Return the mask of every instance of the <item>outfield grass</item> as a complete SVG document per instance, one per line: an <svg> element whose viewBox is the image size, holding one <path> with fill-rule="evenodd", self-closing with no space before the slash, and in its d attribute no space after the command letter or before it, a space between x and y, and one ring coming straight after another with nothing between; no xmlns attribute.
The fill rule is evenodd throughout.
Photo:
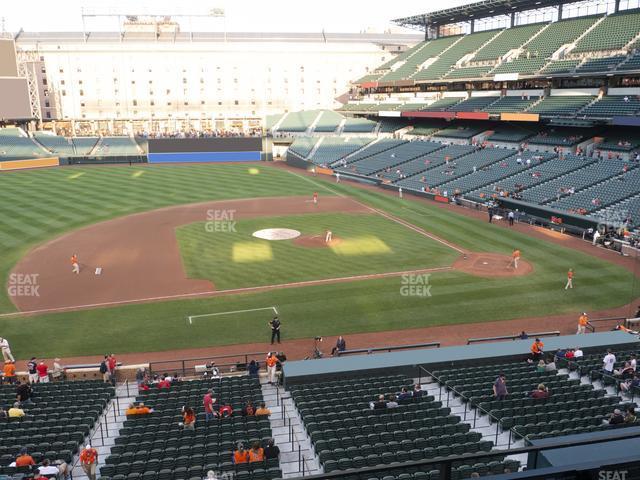
<svg viewBox="0 0 640 480"><path fill-rule="evenodd" d="M455 251L406 227L376 214L348 214L330 213L248 219L237 221L234 232L211 232L206 227L206 223L196 223L180 227L177 232L183 263L190 278L211 280L218 290L375 273L401 271L450 265L459 254ZM269 241L252 237L252 233L258 230L275 227L298 230L305 236L324 236L327 229L331 229L340 242L332 248L310 248L296 245L293 240Z"/></svg>
<svg viewBox="0 0 640 480"><path fill-rule="evenodd" d="M55 236L58 232L92 221L80 198L87 200L99 219L170 204L171 200L162 192L171 191L177 195L181 188L169 186L173 176L191 179L207 191L191 188L186 197L173 197L173 203L264 195L306 194L311 190L350 195L363 202L393 214L470 250L507 253L517 246L536 271L524 277L485 279L458 272L443 272L430 275L432 297L408 297L400 295L401 279L393 278L289 289L221 297L177 301L20 318L0 318L0 333L9 339L17 357L98 354L108 350L118 353L234 344L267 340L269 311L249 315L211 317L188 324L186 316L276 305L282 317L284 338L307 338L316 335L330 335L509 319L596 310L618 306L640 296L640 281L633 282L631 273L621 267L561 246L447 211L432 205L394 198L377 191L363 190L344 184L330 186L331 190L309 178L299 178L286 172L263 166L261 176L247 176L245 166L150 167L156 187L146 184L147 200L142 194L136 202L129 202L116 191L108 195L114 207L103 211L96 204L97 193L76 186L70 198L64 194L70 172L86 171L92 181L110 190L119 178L129 196L137 196L135 185L124 178L133 171L125 168L43 170L0 176L1 209L0 229L4 234L5 212L11 212L10 224L19 222L31 243ZM6 273L27 247L15 245L8 250L13 259L2 258L2 273ZM574 291L565 291L563 287L568 267L576 271ZM53 200L44 206L51 217L42 214L36 203L46 201L49 194ZM30 196L25 208L19 201L22 190ZM29 232L30 217L34 219L38 232ZM60 223L48 230L43 226L52 219ZM101 172L117 178L95 179ZM11 185L14 194L8 194L4 185ZM42 332L52 332L56 342ZM76 203L83 207L74 215ZM14 185L14 178L20 181L21 187ZM27 192L29 185L37 194ZM11 235L21 237L18 230Z"/></svg>

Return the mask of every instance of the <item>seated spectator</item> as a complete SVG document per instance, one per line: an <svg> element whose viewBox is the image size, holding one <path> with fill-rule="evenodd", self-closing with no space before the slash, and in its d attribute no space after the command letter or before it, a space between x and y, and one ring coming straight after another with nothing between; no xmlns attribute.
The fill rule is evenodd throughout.
<svg viewBox="0 0 640 480"><path fill-rule="evenodd" d="M337 354L338 352L342 352L346 350L346 343L345 339L341 336L339 336L336 343L331 352L332 356Z"/></svg>
<svg viewBox="0 0 640 480"><path fill-rule="evenodd" d="M16 400L22 404L28 404L32 403L31 399L33 392L30 384L25 382L21 383L19 380L16 389Z"/></svg>
<svg viewBox="0 0 640 480"><path fill-rule="evenodd" d="M621 411L619 409L615 409L613 413L609 416L608 424L611 425L619 425L623 423L624 423L624 418Z"/></svg>
<svg viewBox="0 0 640 480"><path fill-rule="evenodd" d="M13 406L13 407L8 410L8 417L11 419L21 418L25 417L25 413L23 409L20 408L20 404L19 402L15 402Z"/></svg>
<svg viewBox="0 0 640 480"><path fill-rule="evenodd" d="M3 383L10 384L15 383L16 379L15 363L11 361L5 361L3 369Z"/></svg>
<svg viewBox="0 0 640 480"><path fill-rule="evenodd" d="M553 358L550 358L545 367L545 371L548 372L555 372L557 369L555 362Z"/></svg>
<svg viewBox="0 0 640 480"><path fill-rule="evenodd" d="M218 410L218 417L221 418L226 418L232 416L233 412L232 406L228 405L221 405Z"/></svg>
<svg viewBox="0 0 640 480"><path fill-rule="evenodd" d="M35 462L33 458L28 454L27 449L23 447L20 451L18 457L16 458L15 465L17 467L35 466Z"/></svg>
<svg viewBox="0 0 640 480"><path fill-rule="evenodd" d="M412 392L407 391L407 387L402 387L400 394L398 396L398 402L401 403L405 403L411 400L413 395L412 396Z"/></svg>
<svg viewBox="0 0 640 480"><path fill-rule="evenodd" d="M40 468L35 468L35 469L33 472L33 480L48 480L48 477L44 476L45 475L41 473Z"/></svg>
<svg viewBox="0 0 640 480"><path fill-rule="evenodd" d="M204 480L218 480L218 478L213 470L209 470L207 473L207 475Z"/></svg>
<svg viewBox="0 0 640 480"><path fill-rule="evenodd" d="M636 389L640 387L640 377L637 373L631 379L627 379L627 380L620 383L620 387L622 391L626 393L627 392L634 388L636 388Z"/></svg>
<svg viewBox="0 0 640 480"><path fill-rule="evenodd" d="M51 377L53 381L61 381L66 380L66 371L64 367L59 363L61 361L59 357L54 359L53 367L51 371Z"/></svg>
<svg viewBox="0 0 640 480"><path fill-rule="evenodd" d="M530 393L530 397L536 399L546 399L550 396L549 392L547 388L544 384L539 384L537 388L538 389L536 389Z"/></svg>
<svg viewBox="0 0 640 480"><path fill-rule="evenodd" d="M399 405L397 401L397 399L395 395L390 395L389 398L389 400L386 405L387 408L397 408Z"/></svg>
<svg viewBox="0 0 640 480"><path fill-rule="evenodd" d="M265 458L264 454L264 450L261 446L259 440L253 443L252 447L249 451L249 463L263 462Z"/></svg>
<svg viewBox="0 0 640 480"><path fill-rule="evenodd" d="M565 354L565 358L568 360L572 360L574 357L574 350L569 348Z"/></svg>
<svg viewBox="0 0 640 480"><path fill-rule="evenodd" d="M260 406L255 412L255 416L267 416L271 415L271 411L267 408L265 402L261 402Z"/></svg>
<svg viewBox="0 0 640 480"><path fill-rule="evenodd" d="M251 361L247 367L248 374L251 376L256 376L259 374L259 370L260 368L259 363L254 360L251 360Z"/></svg>
<svg viewBox="0 0 640 480"><path fill-rule="evenodd" d="M191 407L185 406L182 411L183 422L178 425L182 426L186 430L195 430L195 424L196 418L195 413Z"/></svg>
<svg viewBox="0 0 640 480"><path fill-rule="evenodd" d="M219 369L215 366L215 362L210 362L205 365L205 371L203 375L206 378L216 379L220 378L220 374Z"/></svg>
<svg viewBox="0 0 640 480"><path fill-rule="evenodd" d="M583 357L583 353L579 346L574 349L574 358L578 359Z"/></svg>
<svg viewBox="0 0 640 480"><path fill-rule="evenodd" d="M280 455L280 451L279 447L274 445L275 441L272 437L271 439L269 439L266 447L264 450L264 455L266 460L275 459L279 459Z"/></svg>
<svg viewBox="0 0 640 480"><path fill-rule="evenodd" d="M242 416L245 417L250 416L254 416L256 412L256 410L251 400L248 400L242 410Z"/></svg>
<svg viewBox="0 0 640 480"><path fill-rule="evenodd" d="M244 445L240 442L237 447L237 450L234 451L233 456L233 463L237 465L239 464L248 463L249 461L249 452L248 452L244 449Z"/></svg>
<svg viewBox="0 0 640 480"><path fill-rule="evenodd" d="M61 475L65 477L69 474L68 469L68 465L62 461L56 465L52 465L48 459L44 459L41 464L38 468L40 474L46 477L56 476Z"/></svg>
<svg viewBox="0 0 640 480"><path fill-rule="evenodd" d="M0 407L0 422L3 422L7 420L8 418L8 413L4 408Z"/></svg>
<svg viewBox="0 0 640 480"><path fill-rule="evenodd" d="M387 407L387 403L385 399L384 395L380 394L377 399L376 401L373 401L369 404L371 409L375 410L386 409Z"/></svg>
<svg viewBox="0 0 640 480"><path fill-rule="evenodd" d="M614 370L614 376L619 377L620 377L625 380L633 377L635 372L630 362L626 361L623 368L618 370Z"/></svg>
<svg viewBox="0 0 640 480"><path fill-rule="evenodd" d="M284 352L279 352L276 354L276 358L278 362L276 365L276 370L281 372L283 363L286 362L287 358Z"/></svg>
<svg viewBox="0 0 640 480"><path fill-rule="evenodd" d="M415 384L414 387L413 396L414 398L418 398L422 397L423 393L424 393L421 389L421 388L420 384Z"/></svg>
<svg viewBox="0 0 640 480"><path fill-rule="evenodd" d="M539 373L544 373L546 369L546 365L544 361L544 360L541 359L536 366L536 372Z"/></svg>
<svg viewBox="0 0 640 480"><path fill-rule="evenodd" d="M144 403L140 403L137 405L131 403L125 413L127 417L132 416L147 415L153 412L154 410L144 405Z"/></svg>
<svg viewBox="0 0 640 480"><path fill-rule="evenodd" d="M627 424L634 423L636 422L636 418L635 409L633 406L629 406L626 413L624 417L624 423Z"/></svg>

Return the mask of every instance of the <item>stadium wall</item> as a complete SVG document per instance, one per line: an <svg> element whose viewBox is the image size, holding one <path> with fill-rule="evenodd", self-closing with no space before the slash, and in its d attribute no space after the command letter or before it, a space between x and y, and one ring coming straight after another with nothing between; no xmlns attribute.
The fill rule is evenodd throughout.
<svg viewBox="0 0 640 480"><path fill-rule="evenodd" d="M218 162L252 162L261 160L262 144L262 139L258 137L233 137L227 138L163 139L149 139L148 163L173 163Z"/></svg>
<svg viewBox="0 0 640 480"><path fill-rule="evenodd" d="M4 161L0 162L0 171L23 170L21 169L39 168L46 167L59 166L60 162L58 157L47 157L49 158L28 159L22 160L18 160Z"/></svg>

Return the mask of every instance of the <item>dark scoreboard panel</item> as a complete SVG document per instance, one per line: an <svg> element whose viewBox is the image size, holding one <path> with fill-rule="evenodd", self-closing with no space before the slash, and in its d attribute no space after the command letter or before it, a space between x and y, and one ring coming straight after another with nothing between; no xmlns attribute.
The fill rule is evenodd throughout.
<svg viewBox="0 0 640 480"><path fill-rule="evenodd" d="M214 137L210 138L183 138L149 139L149 151L148 158L150 163L220 162L251 161L257 161L261 160L262 142L261 137Z"/></svg>

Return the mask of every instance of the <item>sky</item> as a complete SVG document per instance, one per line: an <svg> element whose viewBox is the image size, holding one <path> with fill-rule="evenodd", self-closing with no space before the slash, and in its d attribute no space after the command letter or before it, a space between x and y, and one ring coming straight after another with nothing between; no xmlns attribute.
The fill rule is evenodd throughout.
<svg viewBox="0 0 640 480"><path fill-rule="evenodd" d="M372 0L324 0L307 2L299 0L153 0L63 0L59 1L43 0L32 0L28 2L1 0L0 18L3 22L5 31L16 32L22 28L26 31L82 31L81 11L97 10L101 13L148 14L156 15L197 13L204 14L215 8L224 8L225 19L208 18L190 21L184 18L180 28L184 31L195 30L231 31L242 32L314 32L320 31L345 33L372 30L380 33L392 26L391 19L457 6L476 0L432 0L395 3ZM86 18L86 28L90 31L118 31L117 19L108 19L101 17Z"/></svg>

